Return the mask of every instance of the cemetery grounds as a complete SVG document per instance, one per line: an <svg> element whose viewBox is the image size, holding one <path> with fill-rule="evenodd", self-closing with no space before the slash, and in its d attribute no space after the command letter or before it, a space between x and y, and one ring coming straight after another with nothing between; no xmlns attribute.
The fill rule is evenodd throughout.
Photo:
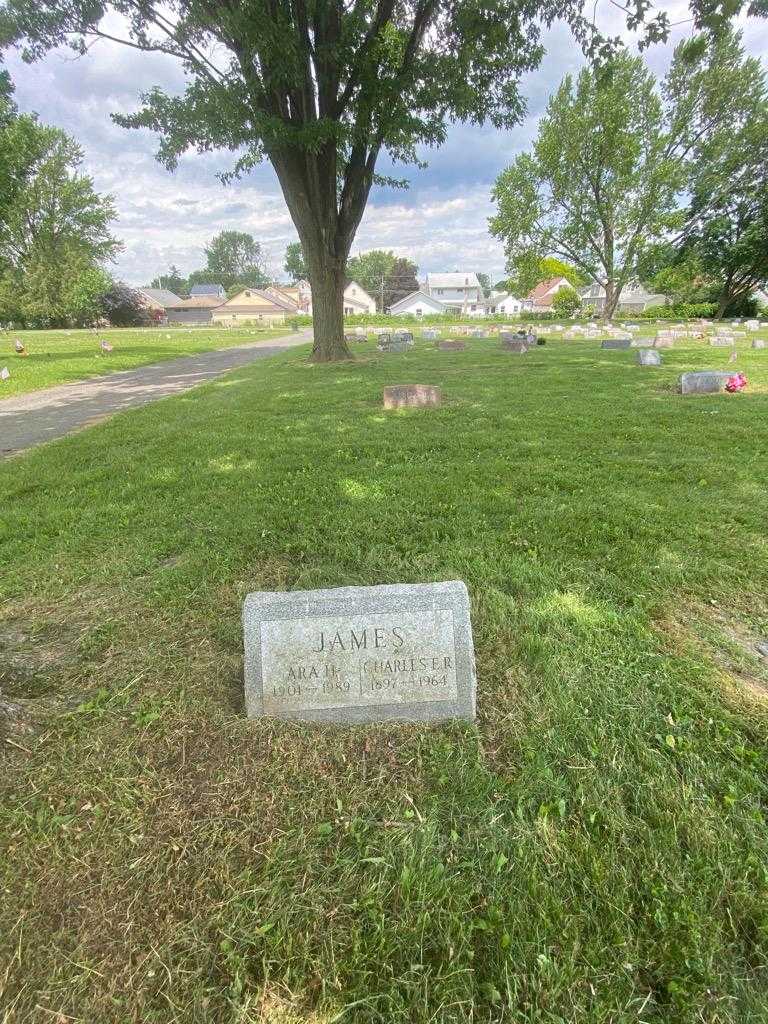
<svg viewBox="0 0 768 1024"><path fill-rule="evenodd" d="M524 355L500 351L498 339L468 339L466 351L443 352L419 339L408 354L379 355L372 339L355 345L355 362L317 367L300 348L251 365L189 393L134 411L0 465L0 689L13 710L0 727L0 1022L311 1024L563 1024L743 1024L765 1020L768 1003L768 662L756 645L768 638L768 353L738 338L738 368L750 381L743 394L682 397L675 387L684 370L730 368L728 351L688 338L663 351L661 368L637 367L635 351L601 351L599 341L549 341ZM244 718L240 612L249 591L464 579L471 597L478 678L477 725L326 727ZM441 409L382 411L382 387L412 381L442 387Z"/></svg>

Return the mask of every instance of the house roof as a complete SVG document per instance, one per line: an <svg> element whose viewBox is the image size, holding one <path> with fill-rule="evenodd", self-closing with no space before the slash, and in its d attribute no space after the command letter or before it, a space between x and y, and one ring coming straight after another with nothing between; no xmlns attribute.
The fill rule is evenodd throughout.
<svg viewBox="0 0 768 1024"><path fill-rule="evenodd" d="M181 309L204 308L215 308L223 304L223 298L219 296L210 294L192 296L188 299L180 300L174 305L166 308Z"/></svg>
<svg viewBox="0 0 768 1024"><path fill-rule="evenodd" d="M477 273L466 273L455 272L451 273L427 273L426 283L428 288L482 288L476 274Z"/></svg>
<svg viewBox="0 0 768 1024"><path fill-rule="evenodd" d="M445 311L446 305L438 299L428 294L421 290L418 290L411 293L394 303L390 307L390 312L395 311L400 307L409 304L415 300L423 301L434 306L439 311Z"/></svg>
<svg viewBox="0 0 768 1024"><path fill-rule="evenodd" d="M526 297L526 300L539 305L552 305L552 297L562 284L572 287L565 277L557 276L541 282L532 289Z"/></svg>
<svg viewBox="0 0 768 1024"><path fill-rule="evenodd" d="M165 308L176 306L182 301L179 296L167 289L161 288L139 288L137 290L151 301Z"/></svg>
<svg viewBox="0 0 768 1024"><path fill-rule="evenodd" d="M297 312L297 305L287 297L281 297L276 294L258 289L251 288L243 290L222 304L219 308L239 312L247 312L252 310L288 312L293 313Z"/></svg>
<svg viewBox="0 0 768 1024"><path fill-rule="evenodd" d="M195 284L190 290L190 297L205 296L211 295L218 296L226 295L225 290L220 284L203 284Z"/></svg>
<svg viewBox="0 0 768 1024"><path fill-rule="evenodd" d="M355 295L348 295L345 291L344 296L344 302L349 305L357 307L366 312L369 304L366 300Z"/></svg>

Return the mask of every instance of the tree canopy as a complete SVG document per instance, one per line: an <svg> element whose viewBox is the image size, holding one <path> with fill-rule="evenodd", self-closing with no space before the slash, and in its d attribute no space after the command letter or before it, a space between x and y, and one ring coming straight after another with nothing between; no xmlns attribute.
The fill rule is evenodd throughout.
<svg viewBox="0 0 768 1024"><path fill-rule="evenodd" d="M28 61L66 43L83 55L99 37L119 41L135 48L173 56L181 62L188 78L184 94L169 96L157 87L144 96L140 111L116 119L127 127L148 127L161 135L160 158L171 168L189 148L230 150L237 155L233 173L244 173L266 156L273 164L303 249L313 290L316 359L349 358L343 334L343 292L346 261L376 175L376 161L383 150L396 161L418 161L418 147L443 143L451 119L510 127L525 111L519 88L520 76L542 60L541 28L559 18L567 21L583 49L593 58L605 57L617 42L604 39L583 11L583 0L456 0L451 4L433 0L362 0L346 5L328 0L285 0L212 3L207 0L0 0L0 47L19 46ZM766 0L692 0L693 24L714 29L749 3L751 13L765 13ZM626 9L628 27L642 30L643 43L665 38L671 24L664 10L649 18L649 5L638 0Z"/></svg>
<svg viewBox="0 0 768 1024"><path fill-rule="evenodd" d="M0 98L0 314L4 319L48 326L87 322L100 316L100 298L112 284L103 267L122 247L110 231L115 212L111 197L97 194L90 178L81 172L83 156L79 145L61 130L40 123L35 116L19 114L12 101L8 81Z"/></svg>
<svg viewBox="0 0 768 1024"><path fill-rule="evenodd" d="M698 37L677 46L670 71L660 87L641 59L622 52L603 69L585 68L576 81L568 74L550 101L531 152L520 155L498 179L494 191L499 213L491 221L492 232L504 240L510 267L524 265L534 252L548 252L563 258L606 289L605 315L612 316L622 288L635 274L644 247L664 241L684 226L686 215L682 202L692 171L713 141L721 136L746 105L742 80L745 68L737 38L725 30L712 42Z"/></svg>
<svg viewBox="0 0 768 1024"><path fill-rule="evenodd" d="M289 244L286 248L285 255L284 270L294 282L306 279L308 274L300 241Z"/></svg>
<svg viewBox="0 0 768 1024"><path fill-rule="evenodd" d="M166 289L182 297L188 296L188 280L182 276L178 268L172 264L166 273L156 277L151 281L150 288Z"/></svg>
<svg viewBox="0 0 768 1024"><path fill-rule="evenodd" d="M738 35L723 38L721 46L725 57L720 73L729 74L740 100L730 108L726 122L718 129L696 139L693 149L687 191L689 198L685 211L685 226L678 239L674 269L695 266L701 276L714 282L714 297L718 304L718 316L733 308L740 309L756 288L763 286L768 279L768 87L760 61L745 55Z"/></svg>
<svg viewBox="0 0 768 1024"><path fill-rule="evenodd" d="M380 313L384 311L384 283L395 262L395 257L392 251L372 250L351 258L347 262L347 276L361 285L375 300Z"/></svg>
<svg viewBox="0 0 768 1024"><path fill-rule="evenodd" d="M203 272L209 282L222 284L226 290L239 285L243 287L263 287L270 282L264 268L264 256L261 246L250 233L231 230L222 230L205 246L206 266Z"/></svg>
<svg viewBox="0 0 768 1024"><path fill-rule="evenodd" d="M389 270L384 281L384 309L388 310L392 305L418 289L419 285L416 275L418 269L416 264L406 258L396 258Z"/></svg>
<svg viewBox="0 0 768 1024"><path fill-rule="evenodd" d="M542 282L557 277L565 277L574 289L586 283L585 277L572 265L555 257L549 256L542 257L529 250L524 250L510 263L511 277L503 285L504 289L521 298L525 296Z"/></svg>

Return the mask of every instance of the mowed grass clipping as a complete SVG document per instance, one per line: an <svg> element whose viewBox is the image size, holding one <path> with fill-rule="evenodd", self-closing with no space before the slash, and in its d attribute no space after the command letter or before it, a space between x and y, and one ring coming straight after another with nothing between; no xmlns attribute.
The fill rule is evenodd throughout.
<svg viewBox="0 0 768 1024"><path fill-rule="evenodd" d="M205 351L269 340L290 333L289 328L200 328L161 327L156 328L88 330L0 331L0 368L7 367L10 374L9 380L0 380L0 399L48 387L135 368ZM18 339L25 345L26 356L15 353L14 342ZM102 338L114 347L111 353L102 352L100 346Z"/></svg>
<svg viewBox="0 0 768 1024"><path fill-rule="evenodd" d="M741 1024L766 1020L768 936L768 665L754 645L768 635L767 354L740 343L738 363L750 381L745 394L683 398L674 391L681 370L727 365L728 351L693 342L664 352L661 369L639 368L633 351L601 351L597 342L551 342L522 356L501 352L496 341L470 339L464 352L440 352L422 342L405 355L377 355L372 342L357 346L355 363L314 367L298 349L0 465L2 548L1 688L17 711L4 728L0 838L0 1021L13 1022L353 1024L628 1024L634 1022ZM457 579L469 585L478 666L478 722L440 726L317 727L244 718L240 615L248 591ZM384 413L383 385L439 384L443 408Z"/></svg>

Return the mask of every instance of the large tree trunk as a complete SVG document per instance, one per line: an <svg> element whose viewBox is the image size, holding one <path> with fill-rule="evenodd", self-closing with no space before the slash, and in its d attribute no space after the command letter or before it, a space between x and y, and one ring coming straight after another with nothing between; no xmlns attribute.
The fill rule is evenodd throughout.
<svg viewBox="0 0 768 1024"><path fill-rule="evenodd" d="M607 320L611 320L615 314L618 303L620 292L616 287L615 282L610 279L606 282L605 289L605 302L603 312L603 319Z"/></svg>
<svg viewBox="0 0 768 1024"><path fill-rule="evenodd" d="M333 143L320 152L308 154L290 149L271 152L270 157L277 173L286 202L303 248L312 294L313 324L314 336L312 361L327 362L353 358L344 339L343 302L346 262L354 231L343 229L337 202L336 153ZM360 204L360 216L364 207L364 199Z"/></svg>
<svg viewBox="0 0 768 1024"><path fill-rule="evenodd" d="M308 260L308 265L312 295L313 325L314 338L313 343L312 360L316 362L325 362L352 358L344 337L343 310L343 296L345 284L345 262L320 255Z"/></svg>

